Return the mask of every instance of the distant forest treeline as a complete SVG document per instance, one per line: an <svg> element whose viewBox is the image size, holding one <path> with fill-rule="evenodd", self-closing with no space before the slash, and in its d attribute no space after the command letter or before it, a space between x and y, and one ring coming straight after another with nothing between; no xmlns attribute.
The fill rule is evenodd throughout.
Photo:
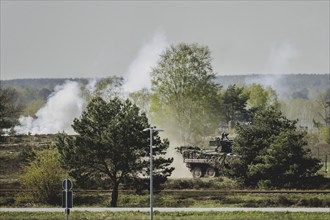
<svg viewBox="0 0 330 220"><path fill-rule="evenodd" d="M81 82L83 83L87 83L89 79L83 78L37 78L33 79L21 79L5 80L1 80L1 86L4 88L12 87L13 88L29 88L42 89L44 88L50 90L54 90L55 86L63 84L64 82L68 80Z"/></svg>
<svg viewBox="0 0 330 220"><path fill-rule="evenodd" d="M317 98L320 94L330 89L330 74L295 74L273 75L253 74L251 75L218 75L215 80L217 84L221 85L224 89L233 84L248 86L254 83L259 84L265 87L270 87L275 90L281 100L300 99L305 99L305 100ZM24 104L36 99L46 99L54 90L57 85L62 85L66 80L76 81L82 84L87 84L90 79L88 78L36 78L34 79L24 79L0 80L1 88L14 88L21 93L21 102ZM118 81L124 80L120 77L113 76L109 77Z"/></svg>
<svg viewBox="0 0 330 220"><path fill-rule="evenodd" d="M217 82L221 83L222 85L226 87L233 84L247 84L265 82L263 83L271 84L273 80L276 84L281 83L284 88L291 88L292 90L296 89L309 88L313 88L324 89L329 88L330 74L295 74L273 75L264 75L260 74L244 75L217 75Z"/></svg>
<svg viewBox="0 0 330 220"><path fill-rule="evenodd" d="M249 85L255 83L260 84L266 86L271 86L280 95L284 98L296 98L297 93L301 93L302 96L306 90L322 91L328 89L330 84L330 74L296 74L274 75L270 75L255 74L251 75L218 75L216 78L216 82L225 88L226 88L230 85L236 84L241 85ZM53 91L56 85L62 85L66 80L77 81L86 84L89 79L87 78L38 78L34 79L21 79L5 80L1 80L1 87L6 88L10 87L23 89L26 88L45 89Z"/></svg>

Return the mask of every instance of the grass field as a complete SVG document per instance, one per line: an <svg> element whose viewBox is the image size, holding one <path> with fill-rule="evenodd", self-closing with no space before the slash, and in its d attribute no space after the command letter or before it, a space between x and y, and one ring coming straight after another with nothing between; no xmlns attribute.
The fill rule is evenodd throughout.
<svg viewBox="0 0 330 220"><path fill-rule="evenodd" d="M170 193L164 192L154 196L154 204L158 207L292 207L290 206L299 207L330 207L330 194L263 194L220 194L202 191L192 192L181 191L181 192ZM148 204L149 195L135 195L123 194L119 196L118 206L137 207L141 207L141 205ZM108 203L110 202L108 198Z"/></svg>
<svg viewBox="0 0 330 220"><path fill-rule="evenodd" d="M154 212L154 219L157 220L219 220L266 220L276 219L287 220L325 220L329 219L329 213L307 213L297 212L293 213L265 212L180 212L166 213ZM146 220L150 219L150 214L141 212L73 212L69 215L69 219L74 220L93 220L97 219L108 220ZM17 212L9 213L11 212L5 212L1 213L0 220L24 220L31 219L42 220L46 219L51 220L61 220L65 218L65 213L49 213Z"/></svg>
<svg viewBox="0 0 330 220"><path fill-rule="evenodd" d="M227 193L203 190L192 191L182 190L176 191L163 191L160 193L154 195L154 203L155 207L202 207L206 208L217 207L330 207L330 194L327 190L323 193L269 193ZM91 192L87 193L82 191L78 192L74 192L74 207L110 207L111 193L109 192ZM146 207L149 203L149 194L138 195L133 192L119 192L118 207ZM9 195L1 193L0 204L1 207L43 207L47 204L25 203L19 203L15 202L15 194ZM57 204L54 204L53 207L61 207L61 197L59 196Z"/></svg>

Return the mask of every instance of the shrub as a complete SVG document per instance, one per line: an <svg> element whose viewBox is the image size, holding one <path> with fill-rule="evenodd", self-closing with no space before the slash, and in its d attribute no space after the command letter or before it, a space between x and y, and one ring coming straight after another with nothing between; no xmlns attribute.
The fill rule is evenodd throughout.
<svg viewBox="0 0 330 220"><path fill-rule="evenodd" d="M61 189L61 183L65 176L65 171L61 168L59 160L59 154L57 149L50 149L37 153L36 158L23 168L24 172L19 178L19 182L25 191L19 193L16 197L16 201L20 203L21 202L44 203L53 204L59 201L58 199L58 195Z"/></svg>
<svg viewBox="0 0 330 220"><path fill-rule="evenodd" d="M30 161L34 160L36 156L36 154L34 150L33 150L31 146L25 146L21 149L23 150L19 153L19 159L24 163L28 163Z"/></svg>

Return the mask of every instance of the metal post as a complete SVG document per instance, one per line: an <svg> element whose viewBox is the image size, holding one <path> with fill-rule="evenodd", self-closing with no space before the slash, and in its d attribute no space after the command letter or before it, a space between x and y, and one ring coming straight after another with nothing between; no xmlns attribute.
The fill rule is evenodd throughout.
<svg viewBox="0 0 330 220"><path fill-rule="evenodd" d="M152 141L152 137L153 129L151 126L150 131L150 220L153 220L153 158L152 143L153 145Z"/></svg>
<svg viewBox="0 0 330 220"><path fill-rule="evenodd" d="M66 197L65 201L66 211L65 209L66 215L66 220L68 220L68 211L69 213L68 208L68 181L66 181L65 184L66 184L65 191Z"/></svg>
<svg viewBox="0 0 330 220"><path fill-rule="evenodd" d="M327 153L325 156L325 172L327 173L328 172L327 161Z"/></svg>
<svg viewBox="0 0 330 220"><path fill-rule="evenodd" d="M156 131L163 131L165 130L154 128L156 127L151 127L143 129L143 131L148 131L149 129L150 135L150 220L153 220L153 152L152 148L153 143L152 138L153 140L153 132Z"/></svg>
<svg viewBox="0 0 330 220"><path fill-rule="evenodd" d="M70 213L70 208L74 207L73 206L73 191L72 193L71 189L73 185L72 183L69 179L65 179L62 184L63 189L62 196L62 207L65 208L65 212L66 218L64 219L68 220L68 217Z"/></svg>

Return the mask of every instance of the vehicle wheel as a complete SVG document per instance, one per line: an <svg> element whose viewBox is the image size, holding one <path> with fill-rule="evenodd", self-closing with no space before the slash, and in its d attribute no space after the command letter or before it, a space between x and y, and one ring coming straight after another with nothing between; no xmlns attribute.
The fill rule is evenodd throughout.
<svg viewBox="0 0 330 220"><path fill-rule="evenodd" d="M194 178L201 178L203 176L202 169L198 166L197 166L192 170L192 174Z"/></svg>
<svg viewBox="0 0 330 220"><path fill-rule="evenodd" d="M208 167L206 171L206 176L209 177L213 177L217 176L217 174L216 170L212 167Z"/></svg>

